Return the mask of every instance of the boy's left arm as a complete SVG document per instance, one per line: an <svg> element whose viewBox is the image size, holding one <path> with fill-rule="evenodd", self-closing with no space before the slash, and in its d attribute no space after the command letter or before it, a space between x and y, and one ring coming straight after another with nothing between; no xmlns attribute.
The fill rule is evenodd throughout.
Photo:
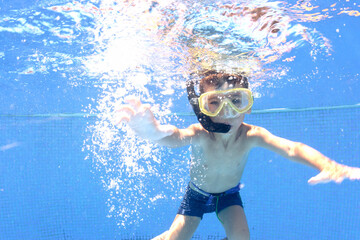
<svg viewBox="0 0 360 240"><path fill-rule="evenodd" d="M292 141L275 136L263 128L255 127L250 134L254 136L256 146L263 147L277 153L282 156L294 161L310 166L319 170L319 174L309 179L308 183L312 184L325 183L333 181L340 183L347 178L351 180L360 180L360 168L351 167L337 163L322 154L318 151L302 143Z"/></svg>

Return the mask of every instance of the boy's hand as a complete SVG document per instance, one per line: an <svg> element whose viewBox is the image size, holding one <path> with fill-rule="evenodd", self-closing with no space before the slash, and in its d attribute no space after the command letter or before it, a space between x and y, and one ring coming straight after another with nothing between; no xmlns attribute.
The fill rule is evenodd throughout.
<svg viewBox="0 0 360 240"><path fill-rule="evenodd" d="M341 183L344 179L355 180L360 180L360 168L350 167L335 163L334 163L329 167L325 168L317 175L313 177L308 180L308 183L314 185L320 183L327 183L331 181L335 181L337 183Z"/></svg>
<svg viewBox="0 0 360 240"><path fill-rule="evenodd" d="M154 116L151 110L149 104L142 104L139 98L133 97L129 97L125 100L128 102L128 105L124 105L116 111L123 113L119 120L119 123L123 122L127 122L130 127L135 131L137 135L143 138L156 141L161 139L174 133L174 127L170 125L160 125Z"/></svg>

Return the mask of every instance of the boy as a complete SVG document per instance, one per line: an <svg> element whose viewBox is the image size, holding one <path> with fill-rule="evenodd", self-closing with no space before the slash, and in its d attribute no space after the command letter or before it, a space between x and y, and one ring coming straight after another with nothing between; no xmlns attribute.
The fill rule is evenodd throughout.
<svg viewBox="0 0 360 240"><path fill-rule="evenodd" d="M319 169L321 173L307 181L311 184L323 183L333 181L340 183L346 178L353 180L360 179L360 169L341 165L331 160L309 146L284 139L273 135L263 128L243 123L245 115L250 113L253 101L246 77L240 75L221 73L209 70L202 78L199 85L200 97L195 94L193 82L189 81L187 87L189 99L199 120L200 124L194 124L185 129L179 129L171 125L160 125L155 118L148 105L143 105L139 99L134 98L128 99L129 105L122 106L120 111L124 113L119 122L126 121L129 125L139 136L156 142L161 145L171 147L179 147L191 144L192 148L190 171L190 181L183 200L174 221L169 230L155 239L191 239L205 212L215 212L224 227L228 239L249 239L249 230L242 203L239 193L239 184L250 150L255 147L262 147L277 153L286 158Z"/></svg>

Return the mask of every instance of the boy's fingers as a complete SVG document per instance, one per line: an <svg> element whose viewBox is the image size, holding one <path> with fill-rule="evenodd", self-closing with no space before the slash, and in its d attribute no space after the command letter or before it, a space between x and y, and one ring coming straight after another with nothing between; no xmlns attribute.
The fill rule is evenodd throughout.
<svg viewBox="0 0 360 240"><path fill-rule="evenodd" d="M120 114L116 114L115 118L116 117L118 117L117 122L119 124L121 124L123 122L130 122L130 118L136 114L135 110L131 107L126 105L124 105L115 110Z"/></svg>
<svg viewBox="0 0 360 240"><path fill-rule="evenodd" d="M321 183L327 183L331 181L328 175L328 174L321 172L319 174L313 177L308 180L308 183L313 185Z"/></svg>
<svg viewBox="0 0 360 240"><path fill-rule="evenodd" d="M344 178L345 177L340 177L336 179L335 182L339 184L343 182Z"/></svg>
<svg viewBox="0 0 360 240"><path fill-rule="evenodd" d="M130 120L131 119L127 116L123 116L125 115L121 116L119 120L118 119L118 124L121 124L123 122L129 122Z"/></svg>
<svg viewBox="0 0 360 240"><path fill-rule="evenodd" d="M351 180L360 180L360 168L351 168L351 167L346 169L346 172L342 172L342 174L339 173L335 175L330 176L329 173L325 172L321 172L317 175L313 177L308 180L308 183L313 185L321 183L327 183L331 181L333 181L339 184L346 178L350 179Z"/></svg>
<svg viewBox="0 0 360 240"><path fill-rule="evenodd" d="M141 107L142 109L147 110L151 109L151 105L149 104L142 104Z"/></svg>
<svg viewBox="0 0 360 240"><path fill-rule="evenodd" d="M137 109L139 109L140 108L142 104L139 98L132 96L126 98L126 102L127 102L132 106Z"/></svg>
<svg viewBox="0 0 360 240"><path fill-rule="evenodd" d="M135 110L133 108L129 106L123 105L125 106L122 106L115 111L120 112L126 112L124 113L128 114L132 116L136 114Z"/></svg>
<svg viewBox="0 0 360 240"><path fill-rule="evenodd" d="M360 180L360 168L351 168L349 171L349 179L352 180Z"/></svg>

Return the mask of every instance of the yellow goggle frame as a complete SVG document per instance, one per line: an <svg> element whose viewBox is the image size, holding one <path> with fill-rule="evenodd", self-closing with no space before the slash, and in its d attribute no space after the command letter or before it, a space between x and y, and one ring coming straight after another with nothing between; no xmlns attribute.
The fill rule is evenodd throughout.
<svg viewBox="0 0 360 240"><path fill-rule="evenodd" d="M234 111L240 114L247 112L251 108L253 104L253 100L252 93L249 89L245 88L235 88L233 89L216 91L212 91L201 94L199 98L199 105L200 111L204 114L208 116L213 117L217 116L223 108L225 104L229 105ZM214 105L211 110L209 104ZM214 103L209 103L209 101L214 101ZM215 106L215 102L218 104L218 106ZM241 102L235 102L239 100Z"/></svg>

